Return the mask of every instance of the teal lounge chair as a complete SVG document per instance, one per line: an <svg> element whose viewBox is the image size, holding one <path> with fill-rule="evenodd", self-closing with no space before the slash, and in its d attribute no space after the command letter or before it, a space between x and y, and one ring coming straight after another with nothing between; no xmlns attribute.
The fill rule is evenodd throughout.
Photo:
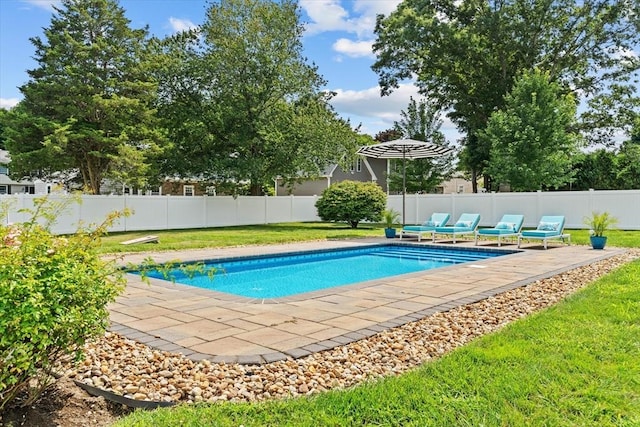
<svg viewBox="0 0 640 427"><path fill-rule="evenodd" d="M453 243L456 243L456 237L461 235L474 234L480 221L480 214L463 213L454 225L449 227L437 227L432 234L432 241L435 242L437 234L453 235Z"/></svg>
<svg viewBox="0 0 640 427"><path fill-rule="evenodd" d="M421 241L422 234L432 234L436 227L445 226L449 220L451 214L445 213L433 213L429 219L425 221L422 225L408 226L404 226L400 234L400 240L405 235L417 235L419 241Z"/></svg>
<svg viewBox="0 0 640 427"><path fill-rule="evenodd" d="M544 249L547 249L547 244L548 240L556 239L560 239L564 242L565 238L570 245L570 234L565 234L564 232L565 216L542 216L536 230L523 230L518 237L518 247L520 247L523 239L529 240L534 239L543 240Z"/></svg>
<svg viewBox="0 0 640 427"><path fill-rule="evenodd" d="M524 215L505 214L494 228L488 228L480 229L475 232L475 245L478 245L478 237L497 238L498 246L501 246L501 239L505 237L518 237L523 225Z"/></svg>

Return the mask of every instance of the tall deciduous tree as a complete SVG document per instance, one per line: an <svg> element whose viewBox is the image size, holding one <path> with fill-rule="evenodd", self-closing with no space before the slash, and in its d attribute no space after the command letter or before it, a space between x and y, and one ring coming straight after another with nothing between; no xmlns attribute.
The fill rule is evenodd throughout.
<svg viewBox="0 0 640 427"><path fill-rule="evenodd" d="M4 136L4 132L3 131L6 126L7 122L7 120L8 110L4 109L5 108L0 108L0 149L5 149L5 142L6 136Z"/></svg>
<svg viewBox="0 0 640 427"><path fill-rule="evenodd" d="M590 189L601 190L609 190L622 189L621 183L618 177L618 155L613 151L602 148L591 152L578 154L575 159L573 166L575 181L569 185L566 185L564 189L569 190L585 191Z"/></svg>
<svg viewBox="0 0 640 427"><path fill-rule="evenodd" d="M640 116L635 118L634 126L631 132L630 139L626 141L621 145L617 158L617 168L618 172L617 176L621 189L640 189Z"/></svg>
<svg viewBox="0 0 640 427"><path fill-rule="evenodd" d="M71 169L73 165L69 157L60 155L56 147L52 144L46 142L56 133L56 123L48 118L35 115L27 109L24 103L19 103L3 116L3 136L6 142L6 148L11 152L12 158L10 170L10 175L15 179L19 179L24 176L30 176L36 178L45 178L57 172Z"/></svg>
<svg viewBox="0 0 640 427"><path fill-rule="evenodd" d="M512 91L505 98L505 105L503 109L492 114L485 130L478 133L481 143L491 147L488 171L499 183L509 184L514 191L534 191L540 189L557 188L572 180L572 158L578 151L579 136L573 131L576 112L575 99L570 95L562 95L560 85L549 81L549 74L534 70L525 73L517 80Z"/></svg>
<svg viewBox="0 0 640 427"><path fill-rule="evenodd" d="M442 123L440 110L433 101L423 100L417 101L411 97L409 104L406 110L401 111L401 120L394 123L394 130L403 137L417 140L430 142L441 145L450 146L441 130ZM454 155L451 154L434 158L413 159L405 163L406 183L407 192L434 192L436 188L442 181L447 179L451 176L453 169L452 163ZM401 161L392 161L389 183L390 190L402 191L403 179Z"/></svg>
<svg viewBox="0 0 640 427"><path fill-rule="evenodd" d="M30 81L20 88L24 97L9 123L13 123L7 137L7 145L12 155L12 171L31 176L36 166L40 171L64 166L79 170L86 191L98 194L105 176L117 177L121 182L141 184L151 158L157 155L164 138L153 109L157 94L157 83L151 78L150 67L153 63L147 49L148 41L146 29L131 29L122 9L115 0L62 0L48 27L43 30L45 38L35 37L30 40L36 48L37 68L29 71ZM21 123L26 124L24 128L16 127Z"/></svg>
<svg viewBox="0 0 640 427"><path fill-rule="evenodd" d="M403 134L399 131L394 128L390 129L387 129L379 132L375 135L374 140L380 142L385 142L393 140L402 138Z"/></svg>
<svg viewBox="0 0 640 427"><path fill-rule="evenodd" d="M171 130L171 137L184 160L167 162L168 171L199 176L218 181L251 183L251 195L261 194L266 185L272 185L276 177L292 178L300 174L317 174L329 163L339 161L345 152L355 152L359 137L351 128L349 123L339 119L328 103L330 94L321 93L320 87L325 83L314 65L308 64L302 53L301 37L303 30L296 1L287 0L276 2L264 0L222 0L210 5L200 30L174 37L165 44L169 58L162 72L162 114Z"/></svg>
<svg viewBox="0 0 640 427"><path fill-rule="evenodd" d="M388 17L379 17L376 26L377 41L373 46L378 58L373 68L378 74L383 94L388 94L404 80L416 77L416 83L423 94L451 110L450 117L466 135L461 161L471 174L475 186L475 175L485 175L485 187L491 180L487 170L490 149L478 137L478 132L483 129L492 113L504 106L504 95L509 92L519 72L537 67L549 73L551 80L560 82L564 90L582 94L590 107L585 114L583 125L590 128L609 128L626 124L610 119L630 117L629 109L637 108L637 84L640 59L631 53L640 43L640 6L636 0L508 0L498 1L476 0L405 0Z"/></svg>

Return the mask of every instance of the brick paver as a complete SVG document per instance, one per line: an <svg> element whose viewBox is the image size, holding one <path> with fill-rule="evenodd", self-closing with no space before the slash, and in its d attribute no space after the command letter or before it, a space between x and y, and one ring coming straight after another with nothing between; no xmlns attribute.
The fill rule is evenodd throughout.
<svg viewBox="0 0 640 427"><path fill-rule="evenodd" d="M418 319L433 313L485 298L515 287L617 254L620 250L595 251L585 246L567 246L555 245L544 251L538 246L526 248L520 253L476 262L317 291L302 295L268 300L249 299L150 278L151 285L141 282L139 277L129 274L126 291L109 307L113 331L155 347L180 352L195 360L208 359L215 362L264 363L283 359L300 357L370 336L382 330ZM185 261L321 249L355 247L374 242L387 243L385 239L359 239L361 240L309 242L274 246L195 250L178 252L134 254L125 256L124 263L137 263L150 256L157 262L179 259ZM451 247L473 246L468 242L444 245ZM501 249L514 250L516 245L503 245Z"/></svg>

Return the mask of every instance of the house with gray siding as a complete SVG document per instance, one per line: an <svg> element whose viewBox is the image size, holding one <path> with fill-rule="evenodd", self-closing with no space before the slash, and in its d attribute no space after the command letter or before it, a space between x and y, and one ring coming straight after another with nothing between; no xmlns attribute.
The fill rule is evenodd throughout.
<svg viewBox="0 0 640 427"><path fill-rule="evenodd" d="M387 191L387 160L362 157L358 157L350 166L347 170L337 164L330 165L322 172L318 178L312 179L304 179L299 183L295 183L292 187L288 185L281 179L276 179L275 192L276 196L296 195L297 196L307 196L320 195L326 188L335 183L347 180L366 182L375 182L380 185L385 192Z"/></svg>
<svg viewBox="0 0 640 427"><path fill-rule="evenodd" d="M320 195L324 189L335 183L348 180L367 182L375 182L380 185L384 192L388 192L388 186L387 177L389 168L388 159L382 159L363 157L359 157L351 166L348 170L344 170L340 165L334 164L328 167L315 179L305 179L301 183L297 183L292 187L287 186L280 178L276 182L276 187L275 196L281 196L291 195L302 196L307 196ZM456 173L453 177L446 181L443 181L436 189L436 193L442 194L459 193L472 193L472 187L471 182L460 173Z"/></svg>

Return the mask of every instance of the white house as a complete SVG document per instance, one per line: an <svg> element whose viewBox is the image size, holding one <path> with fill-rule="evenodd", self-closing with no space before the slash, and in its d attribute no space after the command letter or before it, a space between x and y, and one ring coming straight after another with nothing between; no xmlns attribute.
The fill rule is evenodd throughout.
<svg viewBox="0 0 640 427"><path fill-rule="evenodd" d="M9 176L9 172L10 156L8 151L0 149L0 195L5 194L19 194L21 193L36 194L35 182L23 180L21 181L14 181Z"/></svg>

